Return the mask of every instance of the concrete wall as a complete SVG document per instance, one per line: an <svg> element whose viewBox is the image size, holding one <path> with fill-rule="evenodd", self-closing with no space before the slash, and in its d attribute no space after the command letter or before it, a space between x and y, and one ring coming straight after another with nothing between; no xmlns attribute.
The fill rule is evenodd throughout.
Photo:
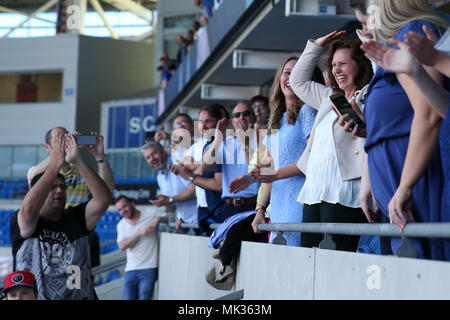
<svg viewBox="0 0 450 320"><path fill-rule="evenodd" d="M450 299L450 263L403 258L303 248L243 242L237 268L236 283L231 291L216 290L206 282L204 275L213 263L212 253L213 249L207 248L208 238L166 233L161 233L158 299L213 299L230 293L236 290L244 289L244 299L253 300L304 299L329 299L333 300L350 299Z"/></svg>
<svg viewBox="0 0 450 320"><path fill-rule="evenodd" d="M87 132L100 129L100 111L102 102L132 94L152 87L153 55L153 45L142 42L80 36L80 51L78 65L78 107L76 121L76 128L81 132Z"/></svg>
<svg viewBox="0 0 450 320"><path fill-rule="evenodd" d="M224 295L229 292L215 289L206 282L205 277L206 273L212 265L214 260L212 256L214 249L208 248L207 245L208 238L177 234L167 233L161 233L158 281L158 289L157 300L188 300L213 299Z"/></svg>
<svg viewBox="0 0 450 320"><path fill-rule="evenodd" d="M59 35L54 37L15 39L0 39L0 73L21 73L39 71L63 71L62 102L36 103L0 104L0 145L42 144L44 134L49 128L57 125L66 127L70 130L75 129L76 98L77 86L77 66L79 41L76 35ZM65 94L66 89L72 90L73 94Z"/></svg>
<svg viewBox="0 0 450 320"><path fill-rule="evenodd" d="M100 129L100 108L102 102L132 94L153 87L153 44L141 42L82 36L70 34L62 34L52 37L16 39L0 39L0 73L22 73L40 71L56 71L63 72L62 102L36 103L0 104L0 145L18 145L25 144L29 145L42 144L44 133L50 128L56 126L66 127L69 131L76 130L83 132Z"/></svg>

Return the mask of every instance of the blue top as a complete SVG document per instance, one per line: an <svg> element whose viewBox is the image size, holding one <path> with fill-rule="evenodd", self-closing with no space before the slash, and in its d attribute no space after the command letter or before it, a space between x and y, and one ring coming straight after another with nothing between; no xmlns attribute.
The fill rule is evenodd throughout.
<svg viewBox="0 0 450 320"><path fill-rule="evenodd" d="M203 0L202 2L206 12L208 16L208 18L211 18L213 16L213 12L212 10L214 6L214 0Z"/></svg>
<svg viewBox="0 0 450 320"><path fill-rule="evenodd" d="M300 109L295 125L290 125L287 121L287 111L283 114L279 131L273 135L269 135L264 138L263 144L268 146L272 159L273 158L276 168L282 168L290 165L295 162L300 158L306 147L307 143L307 139L310 135L318 111L306 104Z"/></svg>
<svg viewBox="0 0 450 320"><path fill-rule="evenodd" d="M164 79L171 80L169 79L173 76L172 75L168 70L164 70L161 75L161 79L164 80Z"/></svg>
<svg viewBox="0 0 450 320"><path fill-rule="evenodd" d="M396 138L409 135L414 112L406 93L397 79L395 73L385 70L378 65L375 74L368 87L366 97L370 95L370 99L362 100L365 104L364 115L367 126L367 137L365 146L366 152L374 145L382 141L383 139ZM424 35L422 27L424 24L431 29L439 39L440 36L437 30L431 23L424 21L413 21L401 29L394 38L404 41L404 36L411 30ZM399 48L391 44L390 47Z"/></svg>
<svg viewBox="0 0 450 320"><path fill-rule="evenodd" d="M238 139L233 137L227 137L221 144L218 151L218 159L223 161L222 170L222 198L230 197L235 198L253 198L257 195L260 183L253 183L246 189L234 194L229 192L229 184L233 180L241 175L248 174L248 164L245 158L245 154L242 146ZM253 150L257 147L253 145Z"/></svg>

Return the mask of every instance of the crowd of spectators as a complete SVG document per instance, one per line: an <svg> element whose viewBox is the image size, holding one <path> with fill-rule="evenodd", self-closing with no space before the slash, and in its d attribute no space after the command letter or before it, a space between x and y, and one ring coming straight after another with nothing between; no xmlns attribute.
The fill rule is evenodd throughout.
<svg viewBox="0 0 450 320"><path fill-rule="evenodd" d="M349 0L362 27L357 33L361 40L347 40L345 31L336 30L303 44L301 57L287 58L274 76L270 97L258 95L236 103L230 115L223 105L213 104L201 107L196 122L187 114L178 114L173 120L173 132L158 131L141 149L143 158L156 170L160 194L149 202L176 217L176 230L183 232L182 223L197 224L210 238L209 246L219 249L212 271L205 279L216 288L227 289L234 272L241 241L280 243L278 238L260 231L259 225L269 223L347 222L354 223L391 222L403 231L409 222L450 222L449 154L450 120L447 112L449 104L449 52L440 50L448 46L448 22L425 0ZM15 269L32 271L37 279L28 278L39 299L95 299L91 276L83 276L83 289L75 292L65 288L67 267L75 264L89 271L88 235L111 201L110 178L101 135L95 134L97 143L90 150L103 168L99 177L80 157L76 141L77 133L69 133L63 128L54 128L47 133L46 148L50 156L30 177L31 188L19 210L12 217L11 228ZM148 270L129 275L123 298L147 298L157 276L154 247L157 240L154 235L158 223L169 218L137 210L130 198L120 197L114 202L124 219L119 223L119 247L127 252L130 267L126 271ZM413 239L419 258L450 261L450 239ZM72 178L60 175L70 169L92 194L78 205L66 207L67 184ZM320 234L284 233L284 245L317 248L322 239ZM361 240L359 236L333 235L337 250L356 252ZM400 239L392 238L388 243L372 253L390 254L399 248ZM150 280L141 296L139 288L142 274ZM160 143L170 139L170 153ZM150 256L151 263L137 261L143 256ZM209 228L214 222L222 225L216 231ZM165 54L160 60L166 65L169 59ZM52 281L47 280L51 269ZM367 10L374 5L378 10Z"/></svg>
<svg viewBox="0 0 450 320"><path fill-rule="evenodd" d="M200 9L201 15L199 21L195 20L193 21L190 29L188 29L185 35L181 34L177 35L176 40L178 47L177 55L175 60L171 60L166 52L163 52L160 58L160 63L157 68L157 70L161 75L160 85L162 89L165 89L169 80L176 70L179 65L183 62L186 55L191 49L194 43L199 38L198 33L207 26L209 19L212 18L222 2L219 0L193 0L193 5Z"/></svg>

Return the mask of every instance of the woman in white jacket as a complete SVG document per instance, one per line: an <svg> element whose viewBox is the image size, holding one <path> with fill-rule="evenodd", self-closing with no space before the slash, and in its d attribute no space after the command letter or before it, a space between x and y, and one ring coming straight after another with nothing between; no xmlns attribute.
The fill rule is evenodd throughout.
<svg viewBox="0 0 450 320"><path fill-rule="evenodd" d="M338 118L332 107L329 97L337 93L343 93L348 101L354 100L360 110L355 110L362 119L361 99L364 95L365 90L373 75L371 63L364 55L359 42L355 41L344 41L345 31L335 31L314 41L308 41L304 51L291 73L290 84L296 95L303 101L318 111L308 144L297 164L298 169L306 175L306 180L297 200L304 203L303 222L326 222L359 223L367 222L358 200L361 174L365 156L364 147L364 139L350 136L338 123ZM311 75L320 58L329 46L328 73L332 87L328 87L310 80ZM337 250L356 251L360 236L348 236L336 235L332 237L336 244ZM321 234L302 233L301 246L308 247L317 247L322 239Z"/></svg>

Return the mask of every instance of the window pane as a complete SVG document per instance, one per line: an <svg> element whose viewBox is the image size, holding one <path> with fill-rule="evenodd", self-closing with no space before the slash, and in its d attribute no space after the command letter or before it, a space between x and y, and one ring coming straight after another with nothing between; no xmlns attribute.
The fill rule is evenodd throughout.
<svg viewBox="0 0 450 320"><path fill-rule="evenodd" d="M141 165L141 178L143 178L156 177L157 173L156 170L151 167L144 158L142 158Z"/></svg>
<svg viewBox="0 0 450 320"><path fill-rule="evenodd" d="M0 177L3 178L11 178L12 152L12 147L0 147Z"/></svg>
<svg viewBox="0 0 450 320"><path fill-rule="evenodd" d="M32 146L28 146L24 147L14 147L13 152L13 157L12 174L13 178L24 179L27 177L27 172L29 168L35 165L36 157L36 147Z"/></svg>
<svg viewBox="0 0 450 320"><path fill-rule="evenodd" d="M140 154L137 152L129 152L128 155L127 168L128 166L127 173L127 177L130 178L138 178L139 176L139 166Z"/></svg>
<svg viewBox="0 0 450 320"><path fill-rule="evenodd" d="M37 152L37 159L36 163L38 163L40 162L49 156L49 155L44 146L39 146Z"/></svg>
<svg viewBox="0 0 450 320"><path fill-rule="evenodd" d="M126 154L124 153L116 153L112 154L113 158L113 162L112 167L114 174L115 178L126 178L125 172L126 166L125 168L126 160Z"/></svg>

